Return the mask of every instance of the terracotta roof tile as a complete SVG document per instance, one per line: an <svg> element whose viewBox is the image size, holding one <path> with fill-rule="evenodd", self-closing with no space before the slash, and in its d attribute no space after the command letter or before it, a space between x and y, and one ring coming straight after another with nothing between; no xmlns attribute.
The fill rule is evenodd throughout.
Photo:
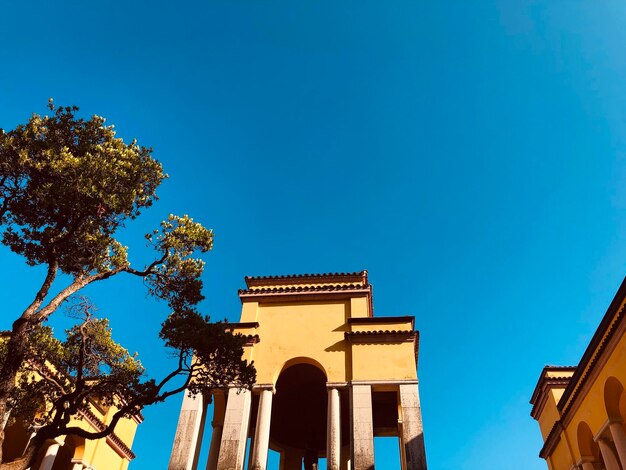
<svg viewBox="0 0 626 470"><path fill-rule="evenodd" d="M287 293L296 293L319 292L329 292L349 291L366 290L370 288L369 284L368 286L357 284L340 285L334 284L336 285L311 286L299 286L277 287L272 287L253 289L239 289L239 296L246 295L276 294Z"/></svg>
<svg viewBox="0 0 626 470"><path fill-rule="evenodd" d="M346 337L351 336L355 336L362 335L366 336L387 335L393 335L397 334L410 335L416 334L416 331L406 330L378 330L374 331L363 331L345 332L344 334Z"/></svg>
<svg viewBox="0 0 626 470"><path fill-rule="evenodd" d="M327 281L333 279L344 279L344 282L358 282L368 284L367 277L368 274L367 269L359 272L346 272L310 274L296 274L284 275L262 276L245 276L244 279L248 287L264 285L275 283L281 283L300 284L318 281Z"/></svg>

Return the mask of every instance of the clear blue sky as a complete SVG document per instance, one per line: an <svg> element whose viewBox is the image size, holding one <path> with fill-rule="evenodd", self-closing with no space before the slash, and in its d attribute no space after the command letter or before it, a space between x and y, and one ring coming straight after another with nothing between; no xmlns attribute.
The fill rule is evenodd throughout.
<svg viewBox="0 0 626 470"><path fill-rule="evenodd" d="M236 294L244 275L369 270L377 315L413 314L421 334L419 371L429 469L533 470L546 468L537 455L542 443L536 423L530 418L528 401L543 364L576 364L626 271L626 4L620 0L504 0L380 2L350 1L55 2L6 0L0 11L0 127L12 128L35 111L45 113L47 99L80 106L85 115L100 114L116 125L120 136L151 146L171 177L160 189L161 200L123 233L136 260L144 260L141 235L169 213L188 213L216 231L215 250L207 256L205 313L237 321L240 305ZM168 359L156 336L166 308L146 298L142 285L127 277L89 290L102 314L110 317L116 338L141 357L154 377L166 371ZM131 470L166 468L181 399L147 410L133 447L138 456ZM0 248L4 329L30 300L43 274ZM378 447L379 469L393 468L388 447Z"/></svg>

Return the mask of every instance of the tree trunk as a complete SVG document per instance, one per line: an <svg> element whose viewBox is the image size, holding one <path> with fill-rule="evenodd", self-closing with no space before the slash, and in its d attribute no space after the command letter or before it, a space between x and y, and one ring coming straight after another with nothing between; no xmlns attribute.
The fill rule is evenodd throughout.
<svg viewBox="0 0 626 470"><path fill-rule="evenodd" d="M21 317L13 323L13 328L8 343L6 360L0 371L0 423L2 426L0 429L0 463L2 460L2 447L4 440L4 429L10 410L8 401L10 394L15 389L17 376L25 358L27 349L28 333L29 321Z"/></svg>

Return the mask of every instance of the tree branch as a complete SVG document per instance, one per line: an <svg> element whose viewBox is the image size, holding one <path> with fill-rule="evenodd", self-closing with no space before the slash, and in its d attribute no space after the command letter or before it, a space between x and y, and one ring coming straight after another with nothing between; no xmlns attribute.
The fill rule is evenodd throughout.
<svg viewBox="0 0 626 470"><path fill-rule="evenodd" d="M56 379L50 372L52 372L49 369L39 363L39 361L34 360L29 362L29 367L39 374L42 378L42 379L55 386L62 394L66 394L65 385L58 381Z"/></svg>
<svg viewBox="0 0 626 470"><path fill-rule="evenodd" d="M143 277L147 276L154 273L153 269L158 265L163 263L169 256L167 252L159 259L154 261L149 265L142 271L135 270L129 266L123 270L131 274Z"/></svg>
<svg viewBox="0 0 626 470"><path fill-rule="evenodd" d="M40 306L43 302L48 293L50 288L56 277L58 268L58 260L51 254L46 277L42 285L36 295L33 301L26 309L21 316L21 319L29 319Z"/></svg>
<svg viewBox="0 0 626 470"><path fill-rule="evenodd" d="M58 234L50 239L49 242L51 246L55 246L59 244L74 234L78 229L81 225L83 221L87 218L87 214L81 214L77 219L73 225L64 233L63 232L67 227L58 227Z"/></svg>
<svg viewBox="0 0 626 470"><path fill-rule="evenodd" d="M124 268L119 268L88 276L75 278L74 282L64 289L58 294L45 306L36 312L32 317L34 321L39 322L44 320L51 314L69 297L78 291L91 283L109 278L124 270Z"/></svg>

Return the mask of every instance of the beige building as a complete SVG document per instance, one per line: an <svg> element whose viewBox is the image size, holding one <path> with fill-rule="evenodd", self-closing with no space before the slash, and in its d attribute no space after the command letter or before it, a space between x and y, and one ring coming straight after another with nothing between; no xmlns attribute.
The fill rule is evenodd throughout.
<svg viewBox="0 0 626 470"><path fill-rule="evenodd" d="M280 470L316 469L319 458L326 458L328 470L369 470L374 468L373 436L398 436L401 469L426 470L426 464L417 375L418 332L414 328L414 316L374 317L371 287L366 271L357 273L258 277L245 277L247 288L239 291L242 307L240 322L232 325L233 330L249 337L244 357L253 361L257 370L257 382L251 391L233 388L214 392L214 413L211 420L212 432L208 462L199 464L198 457L206 414L206 404L201 396L184 398L168 470L189 470L200 468L211 470L242 470L247 456L251 470L267 469L268 449L280 452ZM248 437L251 442L250 454L245 456Z"/></svg>
<svg viewBox="0 0 626 470"><path fill-rule="evenodd" d="M531 399L532 409L531 414L538 422L544 443L539 455L545 459L550 470L626 470L626 394L623 387L626 382L626 320L625 316L626 279L620 287L577 366L566 367L546 366L542 372Z"/></svg>
<svg viewBox="0 0 626 470"><path fill-rule="evenodd" d="M116 425L115 432L104 438L89 441L77 436L62 436L53 441L49 441L38 457L32 469L37 470L126 470L130 462L135 456L131 449L137 426L144 418L138 413L131 418L122 418ZM117 411L117 407L103 407L96 403L91 403L89 407L81 410L77 419L73 419L68 425L80 427L91 432L101 431L111 421L113 414ZM3 455L5 460L9 461L22 455L28 444L30 437L25 426L18 421L5 429L5 440L3 444Z"/></svg>

